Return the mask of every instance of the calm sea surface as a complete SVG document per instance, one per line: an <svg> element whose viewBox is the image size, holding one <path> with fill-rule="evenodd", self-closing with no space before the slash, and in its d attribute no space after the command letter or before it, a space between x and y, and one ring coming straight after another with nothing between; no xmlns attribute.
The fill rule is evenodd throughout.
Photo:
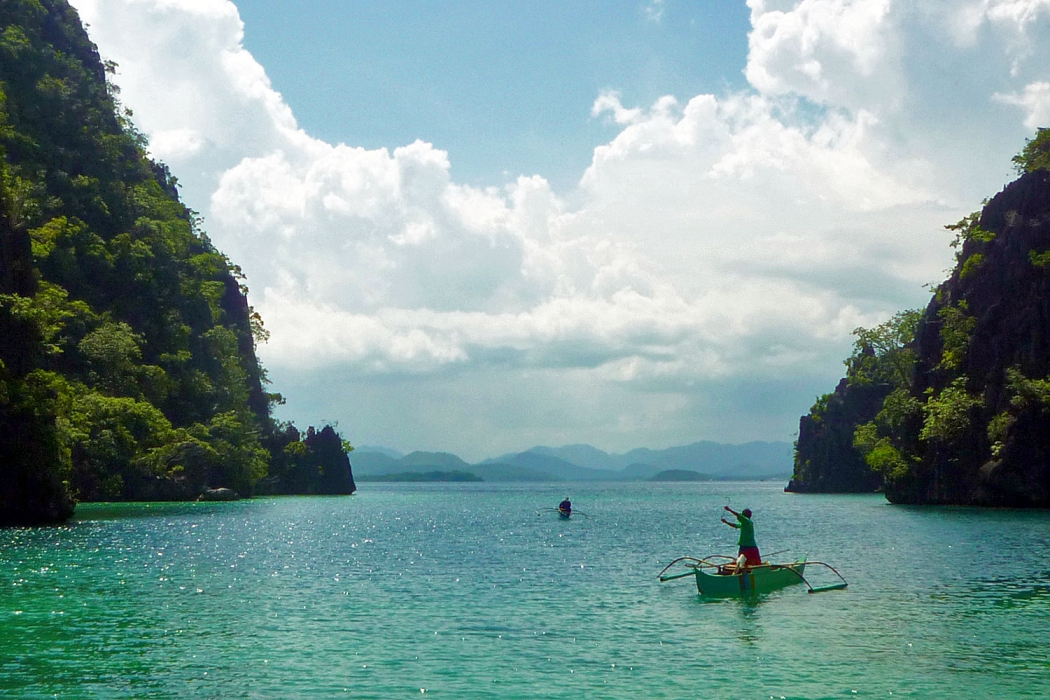
<svg viewBox="0 0 1050 700"><path fill-rule="evenodd" d="M784 494L780 483L505 485L501 484L364 484L356 497L272 498L232 503L80 505L76 519L64 527L0 530L0 698L408 698L1050 698L1050 512L890 506L879 496L807 496ZM850 582L848 589L810 595L799 585L751 601L699 599L690 578L659 584L655 574L675 556L734 552L734 531L719 523L722 506L752 507L762 552L782 561L805 555L834 564ZM538 509L554 506L566 494L589 517L565 521Z"/></svg>

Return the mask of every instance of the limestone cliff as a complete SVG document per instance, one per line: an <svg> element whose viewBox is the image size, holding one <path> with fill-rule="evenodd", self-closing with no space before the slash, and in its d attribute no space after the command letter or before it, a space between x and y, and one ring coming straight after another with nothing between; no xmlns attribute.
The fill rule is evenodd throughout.
<svg viewBox="0 0 1050 700"><path fill-rule="evenodd" d="M823 398L801 422L794 478L787 488L799 491L883 490L891 502L1031 507L1050 507L1050 171L1045 166L1050 153L1050 131L1042 130L1017 159L1022 175L987 203L983 210L951 227L958 232L956 266L909 331L897 334L894 354L858 353L846 363L851 369L834 393ZM872 382L856 367L886 365L885 357L897 358L894 381ZM885 334L860 330L862 340L885 339Z"/></svg>

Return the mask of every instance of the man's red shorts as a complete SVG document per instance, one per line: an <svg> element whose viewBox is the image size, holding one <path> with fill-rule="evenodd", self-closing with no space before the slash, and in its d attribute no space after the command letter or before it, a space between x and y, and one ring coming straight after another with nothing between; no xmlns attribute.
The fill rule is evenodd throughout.
<svg viewBox="0 0 1050 700"><path fill-rule="evenodd" d="M747 565L752 566L756 566L761 564L761 556L757 547L739 547L739 554L744 554Z"/></svg>

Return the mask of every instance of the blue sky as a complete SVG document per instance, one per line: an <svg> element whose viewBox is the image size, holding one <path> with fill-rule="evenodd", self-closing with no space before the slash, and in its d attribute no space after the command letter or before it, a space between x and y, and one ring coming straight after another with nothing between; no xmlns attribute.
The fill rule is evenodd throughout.
<svg viewBox="0 0 1050 700"><path fill-rule="evenodd" d="M244 45L265 68L274 86L293 107L301 127L316 138L373 148L410 143L418 138L438 145L449 152L456 181L483 186L538 172L560 189L574 186L590 162L594 145L610 140L617 131L608 119L590 116L595 97L605 90L617 90L629 103L650 104L665 94L689 95L738 89L746 84L742 73L747 53L748 9L742 2L703 2L648 4L635 1L525 2L352 2L324 0L303 4L284 0L244 0L236 4L245 25Z"/></svg>
<svg viewBox="0 0 1050 700"><path fill-rule="evenodd" d="M289 399L279 416L306 426L332 420L353 443L454 452L471 461L532 446L587 443L611 451L717 441L790 440L815 397L834 388L858 326L873 326L905 308L922 307L953 261L946 225L975 210L1014 177L1010 160L1037 128L1050 124L1050 0L750 0L746 2L284 2L249 0L74 0L104 58L118 62L116 81L155 157L169 164L212 240L240 266L272 338L258 350L276 389Z"/></svg>

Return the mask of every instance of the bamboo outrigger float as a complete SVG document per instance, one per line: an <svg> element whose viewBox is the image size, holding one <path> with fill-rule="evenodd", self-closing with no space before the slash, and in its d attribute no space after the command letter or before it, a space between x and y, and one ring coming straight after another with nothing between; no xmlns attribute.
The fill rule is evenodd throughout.
<svg viewBox="0 0 1050 700"><path fill-rule="evenodd" d="M803 582L811 593L815 593L846 588L848 584L837 570L823 562L801 560L784 564L763 563L759 565L738 565L736 558L724 555L713 555L706 558L681 557L668 564L658 575L660 583L690 576L695 577L698 593L706 597L720 597L747 596L764 593ZM839 578L839 582L828 585L814 587L804 576L806 566L824 566ZM667 574L671 568L682 562L687 571Z"/></svg>

